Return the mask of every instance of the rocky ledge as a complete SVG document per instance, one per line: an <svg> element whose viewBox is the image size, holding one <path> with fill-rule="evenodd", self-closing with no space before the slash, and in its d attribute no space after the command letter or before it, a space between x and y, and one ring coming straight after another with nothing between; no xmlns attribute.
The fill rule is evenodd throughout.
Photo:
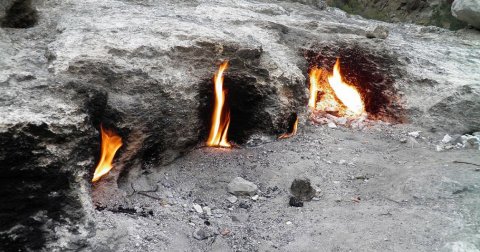
<svg viewBox="0 0 480 252"><path fill-rule="evenodd" d="M329 63L339 56L345 58L345 68L352 70L352 78L363 78L371 88L381 86L395 99L382 103L379 109L390 115L401 114L404 121L432 130L442 130L461 134L479 131L480 105L479 95L480 33L474 30L448 31L440 28L401 24L390 24L350 16L337 9L325 7L322 2L294 1L146 1L134 0L78 1L4 1L0 6L2 25L0 29L0 147L0 193L7 201L1 207L0 242L14 248L38 249L44 247L60 249L64 246L84 246L83 242L94 230L88 213L93 210L89 182L99 149L98 131L100 124L116 130L123 137L126 147L119 152L122 167L116 176L114 184L128 173L140 173L152 167L168 163L204 141L211 107L211 80L221 60L230 60L230 67L226 73L225 84L229 91L232 114L232 140L242 145L254 132L275 135L286 131L290 126L292 116L305 114L308 92L306 78L307 70L312 64ZM388 30L387 36L377 38L365 35L380 25ZM61 242L63 232L76 234ZM34 233L39 239L28 239Z"/></svg>

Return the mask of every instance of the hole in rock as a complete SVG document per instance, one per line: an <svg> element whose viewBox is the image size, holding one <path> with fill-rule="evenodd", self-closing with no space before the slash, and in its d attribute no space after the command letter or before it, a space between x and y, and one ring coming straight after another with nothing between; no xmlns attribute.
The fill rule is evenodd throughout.
<svg viewBox="0 0 480 252"><path fill-rule="evenodd" d="M12 28L28 28L32 27L37 24L38 18L38 14L36 10L32 6L32 0L17 0L8 8L4 17L1 22L1 27Z"/></svg>
<svg viewBox="0 0 480 252"><path fill-rule="evenodd" d="M226 91L225 105L230 111L230 123L227 137L229 141L239 144L245 143L250 135L256 132L265 132L273 135L273 126L269 115L265 110L266 106L272 102L269 100L274 98L275 88L259 84L255 78L250 76L240 76L227 73L224 78L224 88ZM205 139L210 128L212 117L212 110L214 106L213 81L210 79L202 82L199 89L200 101L199 115L203 123L203 128L201 136Z"/></svg>
<svg viewBox="0 0 480 252"><path fill-rule="evenodd" d="M345 82L353 86L360 92L364 105L366 111L370 119L399 123L405 120L400 98L394 85L395 81L395 76L400 72L394 67L396 60L387 53L371 52L366 49L356 45L344 45L340 44L333 46L318 46L312 49L305 50L304 55L308 62L308 73L314 68L320 68L332 74L335 63L339 59L340 68L341 75Z"/></svg>

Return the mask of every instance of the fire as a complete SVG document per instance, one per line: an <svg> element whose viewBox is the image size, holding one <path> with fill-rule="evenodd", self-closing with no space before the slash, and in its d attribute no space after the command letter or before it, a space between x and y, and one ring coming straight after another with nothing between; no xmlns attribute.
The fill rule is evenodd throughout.
<svg viewBox="0 0 480 252"><path fill-rule="evenodd" d="M322 70L316 67L315 67L310 71L309 75L310 89L310 96L308 105L313 111L316 107L316 104L318 92L318 85Z"/></svg>
<svg viewBox="0 0 480 252"><path fill-rule="evenodd" d="M360 93L355 87L345 82L342 77L340 71L340 61L338 58L333 69L333 74L329 75L326 80L320 81L321 69L313 68L310 72L310 95L309 107L314 109L317 108L323 111L337 112L341 115L355 116L359 116L365 113L365 107ZM318 91L321 91L321 96L319 101L317 101L317 95Z"/></svg>
<svg viewBox="0 0 480 252"><path fill-rule="evenodd" d="M298 126L298 117L297 117L292 129L292 132L288 133L285 133L279 136L279 139L283 139L291 137L295 135L296 135Z"/></svg>
<svg viewBox="0 0 480 252"><path fill-rule="evenodd" d="M226 92L223 88L223 84L224 80L223 72L227 69L228 65L228 61L224 61L220 66L218 71L214 76L214 91L215 99L214 108L212 116L212 122L209 136L207 142L207 146L218 147L231 147L231 146L227 139L227 135L230 122L230 113L228 109L225 105Z"/></svg>
<svg viewBox="0 0 480 252"><path fill-rule="evenodd" d="M92 182L96 182L103 176L106 174L113 168L112 161L117 151L122 145L122 140L120 136L116 135L113 131L105 129L101 126L101 157L97 166L95 170Z"/></svg>

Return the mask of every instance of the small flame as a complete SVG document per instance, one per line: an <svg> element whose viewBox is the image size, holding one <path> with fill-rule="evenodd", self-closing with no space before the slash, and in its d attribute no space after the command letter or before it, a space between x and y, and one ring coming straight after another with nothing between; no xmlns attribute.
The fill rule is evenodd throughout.
<svg viewBox="0 0 480 252"><path fill-rule="evenodd" d="M113 167L112 162L116 152L122 145L122 140L120 136L116 135L113 131L105 129L101 126L101 157L97 166L95 170L92 182L96 182L103 176L109 172Z"/></svg>
<svg viewBox="0 0 480 252"><path fill-rule="evenodd" d="M333 73L326 78L322 78L322 70L316 67L312 68L309 74L310 80L310 92L309 107L313 109L318 109L324 111L337 112L341 115L359 116L365 113L365 108L359 91L353 86L344 82L340 72L340 61L338 58L333 69ZM317 93L321 91L321 96L318 101Z"/></svg>
<svg viewBox="0 0 480 252"><path fill-rule="evenodd" d="M289 133L285 133L279 136L279 139L283 139L291 137L295 135L296 135L298 126L298 117L297 117L293 126L292 130L293 131Z"/></svg>
<svg viewBox="0 0 480 252"><path fill-rule="evenodd" d="M339 100L346 106L348 110L352 112L355 116L359 116L365 112L364 105L360 94L356 88L344 82L340 73L340 62L338 58L335 64L333 71L333 75L328 77L328 81L331 87L334 91Z"/></svg>
<svg viewBox="0 0 480 252"><path fill-rule="evenodd" d="M223 88L223 84L224 80L223 72L227 69L228 65L228 61L224 61L220 66L218 71L214 77L214 87L215 101L214 108L212 116L212 123L209 136L207 142L207 146L218 147L231 147L230 143L228 142L227 137L228 130L230 123L230 113L228 109L225 105L226 92Z"/></svg>

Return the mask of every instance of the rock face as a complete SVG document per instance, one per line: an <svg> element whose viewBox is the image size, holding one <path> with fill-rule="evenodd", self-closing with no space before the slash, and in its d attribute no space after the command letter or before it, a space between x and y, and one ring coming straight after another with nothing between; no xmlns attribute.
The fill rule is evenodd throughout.
<svg viewBox="0 0 480 252"><path fill-rule="evenodd" d="M414 23L422 25L431 25L445 28L455 30L466 27L466 23L460 21L453 16L450 10L452 1L440 0L431 0L427 1L423 0L401 0L397 1L383 0L325 0L331 6L340 8L348 13L360 15L366 18L392 22L401 22Z"/></svg>
<svg viewBox="0 0 480 252"><path fill-rule="evenodd" d="M460 20L465 22L479 29L480 29L480 2L475 0L455 0L452 5L451 9L452 13L452 15Z"/></svg>
<svg viewBox="0 0 480 252"><path fill-rule="evenodd" d="M228 184L227 188L228 192L234 195L239 196L249 195L251 196L255 195L255 194L258 189L258 188L255 184L240 177L236 177Z"/></svg>
<svg viewBox="0 0 480 252"><path fill-rule="evenodd" d="M137 174L155 170L204 142L209 126L212 102L212 78L221 60L229 60L230 66L225 73L225 86L228 90L227 101L232 113L229 140L241 144L254 133L273 135L286 132L292 115L304 115L308 95L306 78L309 67L316 64L330 68L337 57L342 57L342 68L349 80L362 80L357 84L366 90L369 109L373 114L390 118L397 122L398 113L405 117L407 122L439 130L448 129L449 133L465 133L479 131L480 106L479 93L480 36L476 32L453 33L445 30L408 25L382 24L391 32L385 40L370 40L365 37L366 31L380 22L351 17L333 8L322 10L321 1L242 1L233 3L228 1L140 1L120 0L86 1L40 0L36 1L0 1L0 17L3 25L0 29L0 178L0 193L5 200L0 206L0 244L7 244L7 250L63 250L80 248L96 230L91 221L92 193L101 195L102 183L110 181L112 185L126 183ZM124 145L116 156L116 169L91 188L90 181L99 151L99 124L117 131L123 139ZM245 191L250 195L256 188L251 184ZM12 8L12 3L22 3L22 8ZM16 17L35 22L19 22Z"/></svg>

